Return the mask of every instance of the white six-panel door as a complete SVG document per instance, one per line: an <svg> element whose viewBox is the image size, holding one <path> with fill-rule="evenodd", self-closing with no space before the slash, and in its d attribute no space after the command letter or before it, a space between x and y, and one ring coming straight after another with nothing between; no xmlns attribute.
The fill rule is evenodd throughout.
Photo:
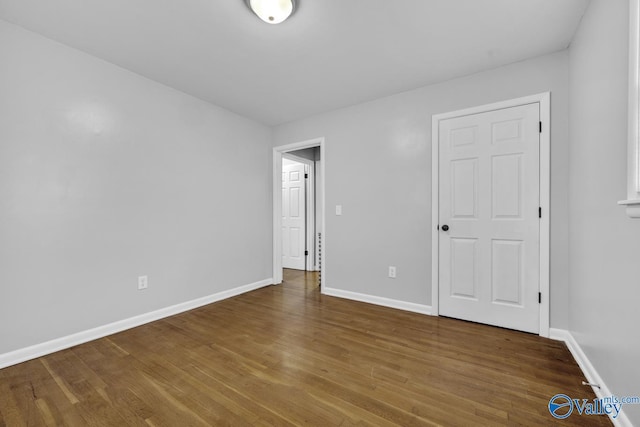
<svg viewBox="0 0 640 427"><path fill-rule="evenodd" d="M283 268L287 268L305 270L305 238L306 240L305 229L305 165L300 163L294 162L287 159L283 159L282 188L282 264Z"/></svg>
<svg viewBox="0 0 640 427"><path fill-rule="evenodd" d="M540 233L539 212L540 200L539 103L526 105L448 119L439 122L439 284L439 314L447 316L535 333L539 332L539 281Z"/></svg>

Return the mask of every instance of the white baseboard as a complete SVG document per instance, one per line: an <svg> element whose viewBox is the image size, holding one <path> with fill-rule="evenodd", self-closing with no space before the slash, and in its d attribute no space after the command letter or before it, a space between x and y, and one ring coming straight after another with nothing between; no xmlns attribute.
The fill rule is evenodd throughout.
<svg viewBox="0 0 640 427"><path fill-rule="evenodd" d="M378 305L402 310L412 312L431 315L431 306L413 303L397 300L381 297L364 294L332 288L323 287L321 288L323 294L336 297L358 301Z"/></svg>
<svg viewBox="0 0 640 427"><path fill-rule="evenodd" d="M591 387L598 398L608 397L613 395L584 352L569 330L550 328L550 338L555 340L564 341L585 376L587 382L600 385L600 388L596 387ZM626 415L623 408L617 418L609 417L615 427L633 427L632 423Z"/></svg>
<svg viewBox="0 0 640 427"><path fill-rule="evenodd" d="M56 339L0 355L0 369L62 350L100 338L174 315L235 296L273 284L273 279L270 278L217 293L136 316Z"/></svg>

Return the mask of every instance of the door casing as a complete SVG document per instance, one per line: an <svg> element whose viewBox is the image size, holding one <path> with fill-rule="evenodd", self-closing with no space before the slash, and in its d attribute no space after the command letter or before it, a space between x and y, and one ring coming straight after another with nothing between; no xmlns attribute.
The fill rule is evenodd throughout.
<svg viewBox="0 0 640 427"><path fill-rule="evenodd" d="M539 336L549 337L550 291L550 209L550 91L538 94L504 101L440 114L432 115L432 263L432 315L439 315L439 241L440 235L438 231L439 219L439 127L440 121L457 117L481 113L535 103L540 103L540 120L542 124L542 131L540 135L540 206L542 210L542 216L540 220L540 240L539 291L541 295Z"/></svg>
<svg viewBox="0 0 640 427"><path fill-rule="evenodd" d="M273 161L272 165L273 175L272 187L273 199L273 280L273 284L278 284L282 283L282 227L282 157L284 153L314 147L320 147L320 178L317 183L322 190L320 200L321 211L320 229L316 231L322 233L323 238L322 247L323 257L321 265L321 275L323 283L321 293L324 290L326 281L326 261L323 255L327 253L326 244L325 231L325 165L326 161L325 152L325 141L323 137L285 145L277 146L273 148Z"/></svg>

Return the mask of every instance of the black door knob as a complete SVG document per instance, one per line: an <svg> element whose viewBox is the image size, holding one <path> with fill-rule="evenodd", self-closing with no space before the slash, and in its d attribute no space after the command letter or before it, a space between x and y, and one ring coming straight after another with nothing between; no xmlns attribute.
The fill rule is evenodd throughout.
<svg viewBox="0 0 640 427"><path fill-rule="evenodd" d="M449 226L445 224L446 225L444 225L441 227L443 231L447 231L449 230Z"/></svg>

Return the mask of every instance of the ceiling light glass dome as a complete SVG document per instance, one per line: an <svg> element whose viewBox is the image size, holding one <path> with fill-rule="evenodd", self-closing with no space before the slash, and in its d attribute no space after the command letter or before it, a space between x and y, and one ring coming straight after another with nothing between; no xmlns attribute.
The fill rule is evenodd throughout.
<svg viewBox="0 0 640 427"><path fill-rule="evenodd" d="M270 24L278 24L286 20L293 12L295 8L295 0L245 0L248 5L255 14L262 20Z"/></svg>

